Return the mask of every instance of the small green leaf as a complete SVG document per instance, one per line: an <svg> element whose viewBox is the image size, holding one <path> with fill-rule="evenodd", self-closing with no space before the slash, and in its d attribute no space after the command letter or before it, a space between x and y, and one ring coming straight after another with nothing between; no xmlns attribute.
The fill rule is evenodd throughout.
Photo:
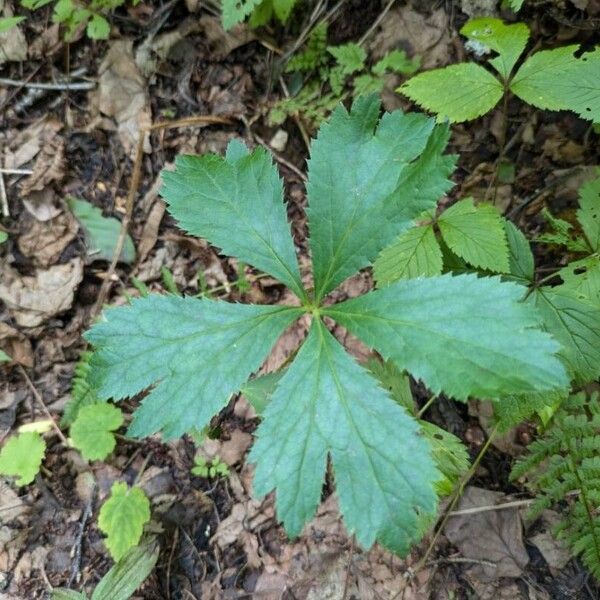
<svg viewBox="0 0 600 600"><path fill-rule="evenodd" d="M54 0L20 0L20 4L25 8L32 10L36 10L50 3Z"/></svg>
<svg viewBox="0 0 600 600"><path fill-rule="evenodd" d="M518 23L507 25L499 19L486 17L469 20L459 32L464 36L482 43L498 53L497 57L489 60L504 80L508 80L514 66L526 47L530 32L526 24Z"/></svg>
<svg viewBox="0 0 600 600"><path fill-rule="evenodd" d="M498 102L503 94L503 88L501 82L481 66L474 63L463 63L429 71L416 75L399 87L397 91L407 96L425 109L437 114L439 121L461 122L474 119L490 111Z"/></svg>
<svg viewBox="0 0 600 600"><path fill-rule="evenodd" d="M278 18L281 23L286 23L288 20L293 9L297 2L297 0L272 0L273 4L273 9L277 18Z"/></svg>
<svg viewBox="0 0 600 600"><path fill-rule="evenodd" d="M56 588L52 590L51 597L52 600L87 600L87 596L85 594L77 592L72 590Z"/></svg>
<svg viewBox="0 0 600 600"><path fill-rule="evenodd" d="M0 363L9 362L13 361L12 360L12 359L7 353L0 349Z"/></svg>
<svg viewBox="0 0 600 600"><path fill-rule="evenodd" d="M84 229L86 234L86 241L87 253L90 260L111 260L117 243L122 223L113 217L104 217L101 210L88 202L68 196L67 201L73 213ZM135 259L135 249L131 237L127 235L124 247L120 257L121 262L132 263Z"/></svg>
<svg viewBox="0 0 600 600"><path fill-rule="evenodd" d="M92 595L92 600L129 600L150 574L158 559L160 547L153 540L139 546L135 546L126 552L122 557L106 574L97 585Z"/></svg>
<svg viewBox="0 0 600 600"><path fill-rule="evenodd" d="M481 204L475 205L472 198L467 198L457 202L445 211L438 219L438 224L444 241L453 252L475 267L502 273L509 273L509 252L503 220L496 208L489 204Z"/></svg>
<svg viewBox="0 0 600 600"><path fill-rule="evenodd" d="M12 17L0 18L0 34L1 34L11 29L21 22L26 18L22 16L14 16Z"/></svg>
<svg viewBox="0 0 600 600"><path fill-rule="evenodd" d="M74 422L81 407L97 403L101 401L95 389L90 385L89 378L91 368L90 364L92 352L83 352L76 366L71 384L71 396L64 409L61 423L64 427L70 425Z"/></svg>
<svg viewBox="0 0 600 600"><path fill-rule="evenodd" d="M544 327L562 346L559 354L567 367L570 377L580 384L584 384L595 379L600 376L600 308L577 296L567 288L557 288L541 287L529 296L529 301L536 306L543 319Z"/></svg>
<svg viewBox="0 0 600 600"><path fill-rule="evenodd" d="M418 227L414 227L405 232L390 246L384 249L374 263L374 277L379 288L397 280L441 275L443 266L441 249L438 243L432 225Z"/></svg>
<svg viewBox="0 0 600 600"><path fill-rule="evenodd" d="M573 227L570 223L562 219L553 216L545 207L542 212L543 215L550 225L551 231L538 236L535 241L555 245L560 245L564 246L569 250L576 252L585 252L589 250L587 242L579 237L574 237L571 231Z"/></svg>
<svg viewBox="0 0 600 600"><path fill-rule="evenodd" d="M420 435L417 422L395 403L367 372L352 359L319 320L314 320L306 341L281 380L263 416L249 460L257 463L254 485L255 492L261 496L276 488L277 513L291 536L298 535L307 520L312 517L320 500L328 455L330 455L335 475L337 493L346 528L367 549L376 541L396 552L405 553L419 534L418 515L434 513L437 499L433 487L439 476L429 455L428 446Z"/></svg>
<svg viewBox="0 0 600 600"><path fill-rule="evenodd" d="M106 309L104 319L93 326L84 337L97 348L91 359L90 383L101 399L112 398L116 400L137 394L154 385L135 414L129 433L134 436L149 435L160 430L166 438L179 436L193 428L202 429L260 366L278 337L302 312L297 308L278 306L256 306L170 295L162 296L153 294L145 298L133 300L130 306Z"/></svg>
<svg viewBox="0 0 600 600"><path fill-rule="evenodd" d="M25 432L9 438L0 451L0 473L4 475L17 477L16 484L20 486L26 485L32 482L39 471L45 452L46 446L42 437L37 432Z"/></svg>
<svg viewBox="0 0 600 600"><path fill-rule="evenodd" d="M410 59L403 50L394 50L388 53L373 66L372 71L377 75L383 75L384 73L389 71L405 75L413 75L420 67L420 59L418 56Z"/></svg>
<svg viewBox="0 0 600 600"><path fill-rule="evenodd" d="M87 36L91 39L108 39L110 32L110 24L102 15L98 14L94 14L89 21L86 30Z"/></svg>
<svg viewBox="0 0 600 600"><path fill-rule="evenodd" d="M581 50L577 44L539 52L528 58L515 75L510 86L511 91L526 102L541 109L560 110L569 110L576 113L582 118L596 122L600 121L600 48L575 56Z"/></svg>
<svg viewBox="0 0 600 600"><path fill-rule="evenodd" d="M600 176L595 179L590 181L582 185L579 191L579 203L580 207L577 212L577 218L584 232L592 251L595 252L600 252Z"/></svg>
<svg viewBox="0 0 600 600"><path fill-rule="evenodd" d="M514 12L518 12L522 7L524 3L525 0L507 0L508 5L509 5Z"/></svg>
<svg viewBox="0 0 600 600"><path fill-rule="evenodd" d="M142 490L138 487L128 488L127 484L120 482L116 482L112 485L110 498L101 506L98 521L99 529L107 536L105 543L113 559L118 562L130 549L138 544L141 538L144 525L150 520L150 502Z"/></svg>
<svg viewBox="0 0 600 600"><path fill-rule="evenodd" d="M509 270L510 274L519 279L525 280L529 282L533 281L534 273L534 259L529 242L521 230L516 227L511 221L505 219L503 220L509 253Z"/></svg>
<svg viewBox="0 0 600 600"><path fill-rule="evenodd" d="M355 43L349 43L340 46L328 47L327 50L336 60L344 75L350 75L365 68L365 63L367 56L366 52L362 47Z"/></svg>
<svg viewBox="0 0 600 600"><path fill-rule="evenodd" d="M223 27L227 30L240 23L241 23L260 5L263 0L222 0L222 19Z"/></svg>
<svg viewBox="0 0 600 600"><path fill-rule="evenodd" d="M253 378L246 382L241 388L241 392L254 408L257 414L261 415L269 402L272 395L285 371L281 370Z"/></svg>
<svg viewBox="0 0 600 600"><path fill-rule="evenodd" d="M365 365L369 372L377 379L380 384L390 395L393 400L401 406L405 408L410 414L416 414L414 398L411 389L409 377L404 373L391 361L382 362L380 359L373 358Z"/></svg>
<svg viewBox="0 0 600 600"><path fill-rule="evenodd" d="M123 423L124 419L120 409L110 403L99 403L81 407L76 418L70 428L70 435L75 446L86 460L102 460L112 452L116 444L114 433Z"/></svg>
<svg viewBox="0 0 600 600"><path fill-rule="evenodd" d="M560 403L564 399L569 395L568 389L547 392L508 396L493 403L494 413L500 432L505 432L529 419L536 414L543 414L548 408Z"/></svg>
<svg viewBox="0 0 600 600"><path fill-rule="evenodd" d="M161 193L169 205L169 212L177 219L180 226L191 234L204 238L221 248L223 252L274 276L302 298L306 295L301 280L295 251L283 199L283 185L270 155L261 147L250 153L242 142L234 139L228 146L226 157L210 154L202 156L180 156L175 160L176 171L163 171L162 176L164 184Z"/></svg>
<svg viewBox="0 0 600 600"><path fill-rule="evenodd" d="M383 89L385 82L383 78L374 76L370 74L363 74L353 78L354 96L369 95L374 93L378 93Z"/></svg>
<svg viewBox="0 0 600 600"><path fill-rule="evenodd" d="M465 400L470 397L501 398L510 393L524 393L567 387L568 381L563 366L556 356L559 346L550 336L536 329L541 318L530 307L519 301L523 296L523 287L511 282L502 282L497 278L480 278L470 274L457 276L446 275L424 279L401 280L381 289L327 308L323 311L380 354L425 383L435 395L443 391L456 398Z"/></svg>
<svg viewBox="0 0 600 600"><path fill-rule="evenodd" d="M0 244L4 243L8 238L8 234L5 232L0 230Z"/></svg>

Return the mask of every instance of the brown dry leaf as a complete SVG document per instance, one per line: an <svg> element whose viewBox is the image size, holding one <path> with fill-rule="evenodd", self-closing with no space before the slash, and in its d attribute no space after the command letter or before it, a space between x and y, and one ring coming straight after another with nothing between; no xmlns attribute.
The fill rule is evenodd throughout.
<svg viewBox="0 0 600 600"><path fill-rule="evenodd" d="M38 192L32 192L27 198L22 201L26 209L36 220L41 222L48 221L62 213L61 203L55 192L51 188L47 188Z"/></svg>
<svg viewBox="0 0 600 600"><path fill-rule="evenodd" d="M7 265L0 266L0 298L7 306L18 324L24 327L35 327L51 317L70 308L72 304L75 290L83 277L83 264L81 259L77 258L65 264L57 265L45 270L38 270L34 276L23 276Z"/></svg>
<svg viewBox="0 0 600 600"><path fill-rule="evenodd" d="M153 206L144 224L140 241L138 245L138 259L141 263L146 258L156 243L158 236L159 227L165 212L166 204L161 200L157 200Z"/></svg>
<svg viewBox="0 0 600 600"><path fill-rule="evenodd" d="M530 538L530 540L538 549L546 562L550 568L559 570L565 567L571 558L571 554L567 547L553 536L550 532L542 532Z"/></svg>
<svg viewBox="0 0 600 600"><path fill-rule="evenodd" d="M234 50L255 40L257 35L245 24L241 24L234 27L228 31L224 30L220 19L216 17L208 15L204 15L199 19L199 24L203 31L205 39L211 50L211 55L217 60L227 57Z"/></svg>
<svg viewBox="0 0 600 600"><path fill-rule="evenodd" d="M14 362L26 367L33 367L34 362L32 346L28 338L16 329L11 327L5 323L0 322L0 348L10 356Z"/></svg>
<svg viewBox="0 0 600 600"><path fill-rule="evenodd" d="M248 433L244 432L239 429L235 429L231 434L230 440L223 441L216 439L207 439L198 450L198 454L209 462L217 457L227 465L232 466L242 461L245 454L252 442L252 436Z"/></svg>
<svg viewBox="0 0 600 600"><path fill-rule="evenodd" d="M473 559L476 564L468 570L474 578L483 581L491 581L501 577L519 577L529 560L522 538L522 524L518 510L514 508L499 510L489 510L478 513L452 516L447 522L444 532L449 541L458 548L463 557ZM495 505L505 501L506 496L501 493L470 486L468 486L460 502L457 510Z"/></svg>
<svg viewBox="0 0 600 600"><path fill-rule="evenodd" d="M23 212L20 221L20 229L25 232L18 237L17 244L22 254L27 257L32 259L36 266L47 267L55 263L63 251L76 236L79 229L78 223L70 212L64 212L49 220L39 221L32 217L27 212Z"/></svg>
<svg viewBox="0 0 600 600"><path fill-rule="evenodd" d="M27 60L27 42L25 36L18 25L0 34L0 65L9 62L20 62ZM0 0L0 17L10 17L15 16L11 6L3 0Z"/></svg>
<svg viewBox="0 0 600 600"><path fill-rule="evenodd" d="M28 54L30 59L36 59L47 58L57 52L62 46L60 35L60 23L55 23L44 28L40 34L33 40L28 49Z"/></svg>
<svg viewBox="0 0 600 600"><path fill-rule="evenodd" d="M44 117L31 125L21 132L13 139L10 142L4 156L4 167L14 169L19 168L34 158L38 153L44 144L49 142L62 129L63 125L60 121L51 117Z"/></svg>
<svg viewBox="0 0 600 600"><path fill-rule="evenodd" d="M120 139L125 150L130 156L134 156L140 130L149 127L151 123L151 113L146 82L135 63L133 55L133 40L123 39L112 42L106 55L99 68L98 91L93 93L93 102L102 113L116 120ZM144 151L148 153L151 149L149 138L147 134L144 141Z"/></svg>
<svg viewBox="0 0 600 600"><path fill-rule="evenodd" d="M63 179L65 172L65 164L64 159L65 143L63 137L54 134L50 139L46 140L41 151L37 156L36 160L33 167L33 172L23 183L21 187L21 197L27 196L31 191L40 191L47 187L50 183L58 183Z"/></svg>
<svg viewBox="0 0 600 600"><path fill-rule="evenodd" d="M429 69L446 65L452 60L451 52L452 42L450 35L449 16L444 7L434 10L429 14L420 13L408 4L391 10L383 21L377 33L373 37L369 47L374 58L380 58L389 51L400 48L406 49L409 56L417 56L421 58L422 69Z"/></svg>

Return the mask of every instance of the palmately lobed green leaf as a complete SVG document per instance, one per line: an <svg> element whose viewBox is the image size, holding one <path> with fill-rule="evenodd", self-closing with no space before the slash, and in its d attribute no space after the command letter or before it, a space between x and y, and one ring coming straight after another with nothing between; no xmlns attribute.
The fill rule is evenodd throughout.
<svg viewBox="0 0 600 600"><path fill-rule="evenodd" d="M563 47L537 52L527 59L514 76L510 86L511 91L526 102L541 109L568 110L575 112L582 118L600 123L600 48L597 47L592 51L579 54L580 49L577 44Z"/></svg>
<svg viewBox="0 0 600 600"><path fill-rule="evenodd" d="M226 157L210 154L199 156L178 156L175 171L163 171L161 176L164 183L161 193L168 205L168 209L181 227L189 233L204 238L221 249L226 255L235 257L277 278L301 298L305 297L283 198L283 184L269 154L261 147L250 153L242 142L234 140L229 144Z"/></svg>
<svg viewBox="0 0 600 600"><path fill-rule="evenodd" d="M422 279L402 280L387 287L327 308L324 312L382 355L421 380L436 394L442 391L458 399L479 398L499 398L508 394L564 388L569 384L564 368L556 355L561 346L539 328L540 316L521 300L524 294L523 287L510 282L501 282L499 278L480 278L470 274L457 276L446 275Z"/></svg>
<svg viewBox="0 0 600 600"><path fill-rule="evenodd" d="M114 405L104 402L88 405L80 408L76 418L70 428L70 435L75 446L86 460L103 460L114 450L116 443L114 432L122 425L124 420L121 410Z"/></svg>
<svg viewBox="0 0 600 600"><path fill-rule="evenodd" d="M96 349L91 361L92 369L90 381L101 398L117 400L135 395L153 386L135 414L129 433L141 437L161 430L166 438L179 436L194 428L201 429L227 402L264 360L278 337L301 313L300 309L288 307L244 305L204 299L151 295L145 298L133 300L130 306L106 309L103 319L92 327L84 336Z"/></svg>
<svg viewBox="0 0 600 600"><path fill-rule="evenodd" d="M499 80L490 73L483 67L474 63L461 63L442 68L424 72L414 76L396 90L403 94L427 110L436 113L439 121L461 122L474 119L490 111L503 96L503 87Z"/></svg>
<svg viewBox="0 0 600 600"><path fill-rule="evenodd" d="M307 188L309 228L315 286L315 295L317 302L349 276L370 264L379 251L410 226L412 220L427 209L433 208L438 199L425 190L411 188L407 179L418 179L416 160L426 149L434 131L434 121L418 114L385 113L378 125L380 102L375 96L357 98L349 114L341 105L334 113L330 121L322 126L312 145ZM432 154L441 154L445 146L443 134L434 138L437 144L429 147ZM427 157L428 164L437 162L435 157Z"/></svg>
<svg viewBox="0 0 600 600"><path fill-rule="evenodd" d="M261 496L276 488L277 513L290 535L298 535L307 521L313 516L320 500L328 454L332 460L340 506L346 527L363 547L370 547L376 540L397 553L405 553L420 534L418 516L434 513L436 505L435 484L440 478L415 420L384 391L371 376L350 357L319 320L315 320L306 341L280 381L266 409L249 460L257 463L254 485L255 493Z"/></svg>

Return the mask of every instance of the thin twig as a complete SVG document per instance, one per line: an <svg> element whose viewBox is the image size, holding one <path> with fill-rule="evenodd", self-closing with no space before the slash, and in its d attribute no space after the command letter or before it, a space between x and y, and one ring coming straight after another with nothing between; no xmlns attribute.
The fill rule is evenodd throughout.
<svg viewBox="0 0 600 600"><path fill-rule="evenodd" d="M258 134L251 132L252 135L257 142L264 147L269 150L269 151L277 162L283 165L295 173L303 182L307 183L307 176L297 167L271 148Z"/></svg>
<svg viewBox="0 0 600 600"><path fill-rule="evenodd" d="M23 169L22 169L0 168L0 173L2 174L19 175L30 175L34 172L32 170L24 169Z"/></svg>
<svg viewBox="0 0 600 600"><path fill-rule="evenodd" d="M78 82L50 83L46 82L36 83L31 83L5 78L0 78L0 85L14 87L18 87L41 90L54 91L60 91L67 90L71 91L86 90L90 90L96 87L96 82Z"/></svg>
<svg viewBox="0 0 600 600"><path fill-rule="evenodd" d="M68 442L66 438L55 421L43 400L43 398L35 387L24 369L20 364L16 366L25 380L27 385L33 394L40 407L52 425L59 438L65 446L69 446Z"/></svg>
<svg viewBox="0 0 600 600"><path fill-rule="evenodd" d="M140 184L145 136L150 132L160 130L165 130L203 124L232 124L231 119L226 117L205 115L201 116L189 117L173 121L159 122L140 130L136 150L130 183L126 200L125 214L122 220L119 234L112 259L101 287L96 302L93 307L90 314L91 319L98 315L102 308L110 290L117 265L124 247L129 226L132 219L135 198Z"/></svg>
<svg viewBox="0 0 600 600"><path fill-rule="evenodd" d="M6 218L10 217L10 213L8 204L8 200L5 185L4 178L2 172L0 172L0 199L2 214L2 216Z"/></svg>
<svg viewBox="0 0 600 600"><path fill-rule="evenodd" d="M86 523L89 519L92 513L93 495L85 505L79 525L75 541L71 550L73 561L71 566L71 570L67 584L67 588L70 588L71 586L76 580L81 568L82 546ZM95 490L95 483L94 485L94 492Z"/></svg>
<svg viewBox="0 0 600 600"><path fill-rule="evenodd" d="M528 506L535 501L532 499L520 500L512 501L496 505L492 505L477 507L473 507L449 512L449 516L455 516L473 514L492 511L496 511L519 507Z"/></svg>
<svg viewBox="0 0 600 600"><path fill-rule="evenodd" d="M362 46L383 20L393 5L396 0L389 0L388 4L387 4L371 26L363 35L358 42L358 46Z"/></svg>

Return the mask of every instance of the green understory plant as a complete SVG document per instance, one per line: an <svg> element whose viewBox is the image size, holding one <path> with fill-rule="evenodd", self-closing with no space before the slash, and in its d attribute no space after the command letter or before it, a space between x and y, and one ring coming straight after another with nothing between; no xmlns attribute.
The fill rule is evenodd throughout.
<svg viewBox="0 0 600 600"><path fill-rule="evenodd" d="M225 29L230 29L234 26L243 22L247 19L251 27L258 27L267 24L274 16L280 23L285 24L289 19L293 9L299 2L299 0L221 0L222 8L222 22Z"/></svg>
<svg viewBox="0 0 600 600"><path fill-rule="evenodd" d="M560 521L554 529L554 534L567 543L575 555L581 556L583 563L596 578L600 580L600 518L597 511L600 501L600 404L598 392L588 395L582 392L571 396L561 404L542 436L528 446L526 456L517 462L511 473L511 479L516 480L527 475L529 488L535 495L535 499L529 511L529 518L534 519L546 509L559 507Z"/></svg>
<svg viewBox="0 0 600 600"><path fill-rule="evenodd" d="M528 41L530 32L526 24L518 23L508 25L496 18L479 18L467 22L461 30L462 35L468 38L472 48L484 55L494 52L495 56L486 62L494 71L474 62L466 62L417 74L396 90L405 95L424 108L437 114L440 121L460 122L474 119L492 110L504 96L505 101L511 92L525 102L541 109L573 111L582 118L596 122L600 121L600 49L584 50L577 44L536 52L526 59L516 71L515 66L523 54Z"/></svg>
<svg viewBox="0 0 600 600"><path fill-rule="evenodd" d="M516 283L471 274L402 280L362 296L333 305L326 302L328 295L349 277L367 266L423 212L432 209L448 186L454 158L443 154L449 130L423 115L396 112L380 116L380 101L373 96L357 98L350 112L339 106L312 143L307 189L313 288L304 287L284 206L282 182L268 153L262 147L251 152L239 141L231 141L225 156L179 156L174 172L163 172L163 194L170 212L186 232L205 238L227 254L276 278L298 297L299 306L237 304L208 299L153 294L106 312L85 336L94 347L89 380L101 399L117 400L145 393L128 433L139 438L160 431L165 439L203 429L256 372L283 331L304 314L313 319L308 336L279 380L264 411L249 458L256 466L253 491L260 497L275 489L277 514L291 536L298 535L318 507L328 462L332 461L337 496L347 529L365 548L377 541L395 552L405 553L422 533L422 521L436 512L436 487L442 477L431 454L435 452L417 422L366 369L353 359L330 332L324 318L333 319L398 368L423 381L434 395L443 392L461 401L473 397L500 399L508 395L564 389L570 381L557 355L562 347L538 327L541 321L533 304L520 302L524 292Z"/></svg>
<svg viewBox="0 0 600 600"><path fill-rule="evenodd" d="M385 84L384 75L392 72L404 75L413 74L419 67L419 58L409 59L404 51L394 50L388 53L370 68L367 64L367 52L358 44L352 43L336 46L327 46L327 24L323 23L316 26L309 37L305 50L292 57L286 65L285 72L291 74L290 88L293 92L289 98L285 98L275 103L269 114L269 121L273 124L282 124L288 116L299 116L314 130L345 98L381 92Z"/></svg>
<svg viewBox="0 0 600 600"><path fill-rule="evenodd" d="M191 470L194 475L206 478L214 478L219 476L226 477L229 475L229 468L226 463L222 462L218 456L215 456L212 460L208 461L203 457L197 456L194 461L194 465Z"/></svg>

